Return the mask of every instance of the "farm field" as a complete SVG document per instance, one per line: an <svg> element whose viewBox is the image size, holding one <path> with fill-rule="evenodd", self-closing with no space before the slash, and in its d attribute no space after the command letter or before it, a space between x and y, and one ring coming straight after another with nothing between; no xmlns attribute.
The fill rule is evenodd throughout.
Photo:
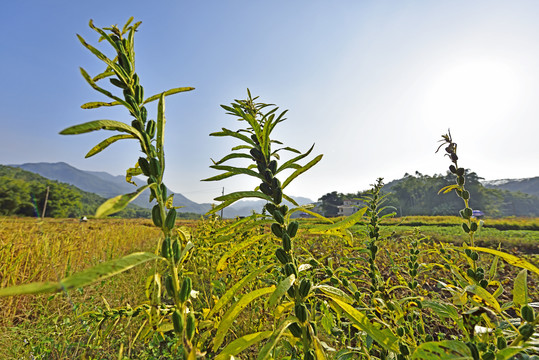
<svg viewBox="0 0 539 360"><path fill-rule="evenodd" d="M7 349L6 358L58 359L63 358L117 358L120 352L127 358L173 358L172 334L165 331L146 339L137 334L139 318L121 318L98 322L87 313L143 304L148 300L143 296L146 280L156 265L150 262L99 283L65 293L0 297L0 349ZM39 281L54 281L103 262L137 251L159 252L160 231L148 220L92 220L84 224L72 219L36 221L30 218L0 218L0 287ZM211 310L228 289L247 275L268 264L276 264L267 273L263 272L243 290L247 292L275 283L273 273L278 267L273 258L277 242L267 227L246 228L223 241L219 237L219 229L231 222L210 219L197 221L177 221L176 226L190 234L194 247L184 271L193 278L193 289L199 292L194 308L203 313ZM437 287L432 272L436 272L436 279L448 279L451 275L441 264L445 261L439 248L447 247L447 253L453 252L455 264L465 263L464 257L449 247L451 243L460 245L466 238L460 227L458 218L421 217L402 219L388 219L383 227L377 266L388 288L401 283L411 249L420 249L416 295L426 298L448 298ZM362 289L368 281L365 257L366 225L356 224L350 229L354 236L348 239L309 232L316 224L312 219L300 220L300 231L296 240L297 254L302 263L312 263L311 276L320 283L331 285L353 295L352 289ZM515 254L538 266L539 231L528 229L537 228L538 219L485 219L487 225L503 224L513 230L502 230L485 226L477 236L477 244ZM350 325L342 322L323 305L317 311L316 319L319 335L329 349L328 354L343 354L355 344L354 335L337 330L345 328L352 332ZM265 302L261 300L250 303L235 321L232 332L225 336L227 342L254 329L267 330L272 317L265 309ZM496 270L504 290L498 299L501 303L511 301L513 281L519 270L500 261ZM436 336L449 338L456 333L427 312L429 322L425 325L426 331ZM528 280L529 298L539 302L537 276L529 275ZM492 269L494 256L483 254L480 260L487 272ZM232 251L248 237L256 237L258 241ZM205 342L210 345L215 330L210 327ZM245 351L240 358L251 358L257 356ZM419 233L412 224L421 225ZM405 296L409 289L400 289Z"/></svg>

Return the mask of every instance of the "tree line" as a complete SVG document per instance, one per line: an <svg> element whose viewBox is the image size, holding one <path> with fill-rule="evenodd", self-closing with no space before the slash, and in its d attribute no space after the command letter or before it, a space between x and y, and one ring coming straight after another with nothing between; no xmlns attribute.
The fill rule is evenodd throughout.
<svg viewBox="0 0 539 360"><path fill-rule="evenodd" d="M438 194L439 190L454 183L454 176L448 172L446 175L425 175L417 172L413 175L407 174L401 179L392 181L383 187L382 193L387 194L385 205L390 207L399 216L424 215L457 215L462 206L462 202L454 193ZM513 192L506 190L485 188L480 182L481 178L474 172L468 170L466 177L466 187L469 191L472 199L470 204L473 209L481 210L486 216L493 217L518 216L539 216L539 198L522 192ZM319 200L319 210L325 216L337 216L339 206L343 204L344 200L353 199L361 199L366 195L367 191L345 194L334 191L323 195Z"/></svg>

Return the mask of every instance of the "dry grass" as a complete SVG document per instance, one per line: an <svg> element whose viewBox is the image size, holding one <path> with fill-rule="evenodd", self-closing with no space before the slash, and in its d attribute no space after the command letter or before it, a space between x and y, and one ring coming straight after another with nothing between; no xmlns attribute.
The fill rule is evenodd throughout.
<svg viewBox="0 0 539 360"><path fill-rule="evenodd" d="M81 223L77 220L68 219L60 220L45 219L42 223L30 218L0 218L0 286L4 287L12 285L43 281L55 281L96 264L136 251L149 251L153 252L158 243L159 231L147 220L93 220ZM36 298L31 296L18 296L20 297L0 298L0 327L23 321L32 314L28 312Z"/></svg>

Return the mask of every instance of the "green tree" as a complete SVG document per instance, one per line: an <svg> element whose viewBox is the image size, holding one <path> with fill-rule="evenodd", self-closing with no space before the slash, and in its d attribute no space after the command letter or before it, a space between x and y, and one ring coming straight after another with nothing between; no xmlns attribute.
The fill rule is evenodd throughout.
<svg viewBox="0 0 539 360"><path fill-rule="evenodd" d="M317 200L322 202L321 207L322 211L322 215L326 217L332 217L337 216L338 212L338 206L343 204L343 194L338 193L335 191L324 195Z"/></svg>
<svg viewBox="0 0 539 360"><path fill-rule="evenodd" d="M33 213L33 208L30 195L30 188L29 184L22 180L10 178L6 176L2 176L0 179L0 215L13 215L23 213Z"/></svg>

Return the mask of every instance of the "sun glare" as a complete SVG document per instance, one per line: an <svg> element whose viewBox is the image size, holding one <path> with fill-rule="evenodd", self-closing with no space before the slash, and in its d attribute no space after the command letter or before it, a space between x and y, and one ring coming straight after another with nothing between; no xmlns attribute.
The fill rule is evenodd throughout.
<svg viewBox="0 0 539 360"><path fill-rule="evenodd" d="M449 66L435 77L428 90L423 103L427 118L453 123L468 123L472 121L483 123L489 123L507 120L511 113L517 106L520 86L518 76L514 68L504 63L491 61L467 61Z"/></svg>

